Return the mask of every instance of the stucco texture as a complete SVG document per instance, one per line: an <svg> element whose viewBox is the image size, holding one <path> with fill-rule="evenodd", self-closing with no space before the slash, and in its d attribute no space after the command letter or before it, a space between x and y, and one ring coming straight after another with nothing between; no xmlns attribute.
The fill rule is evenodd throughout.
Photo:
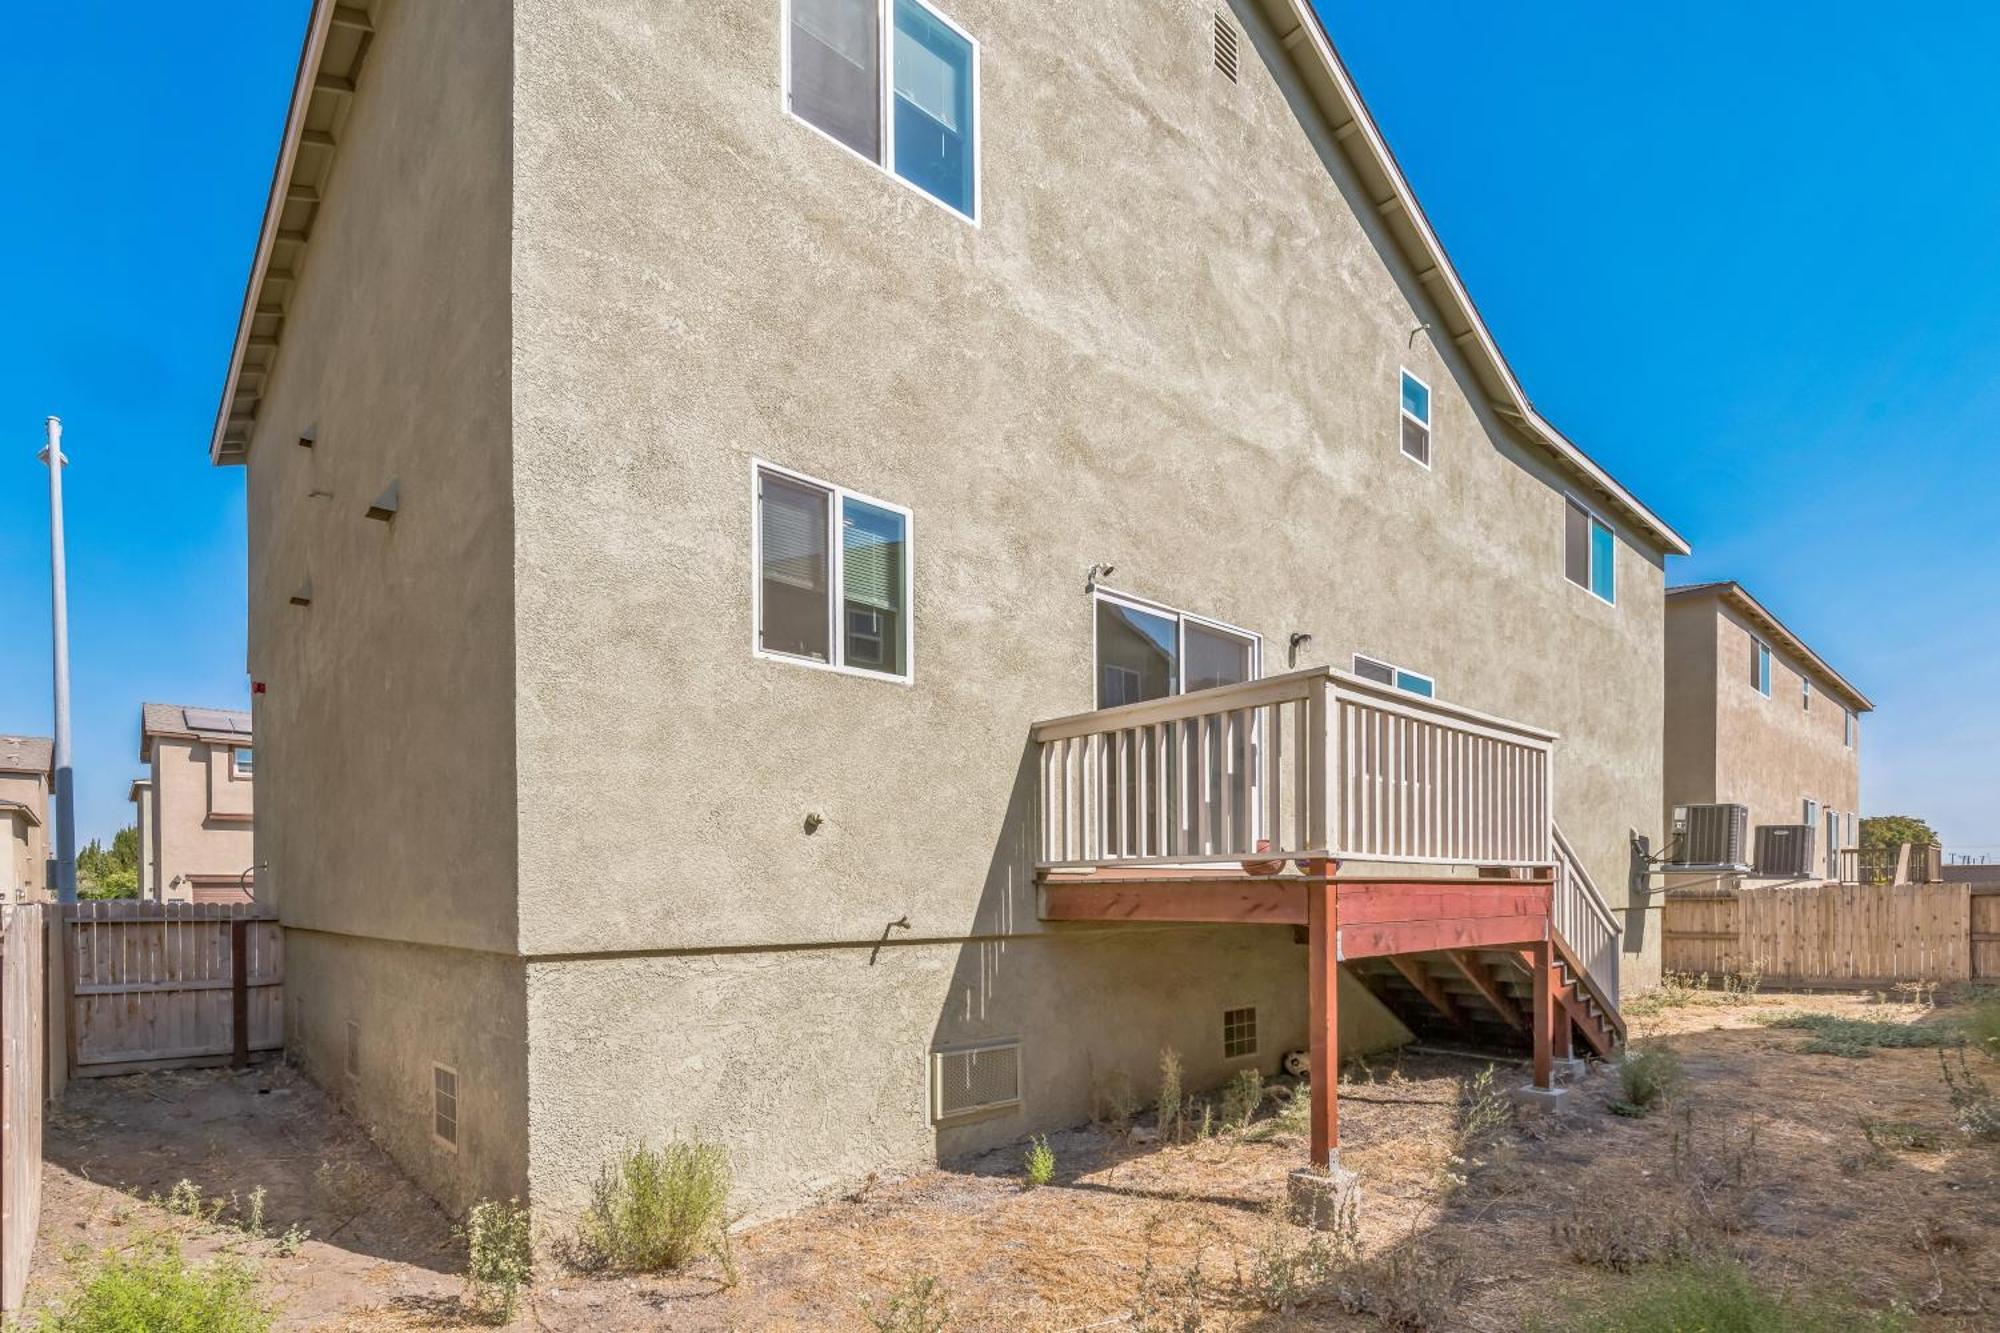
<svg viewBox="0 0 2000 1333"><path fill-rule="evenodd" d="M150 862L149 882L163 901L191 901L195 895L192 878L240 883L256 861L252 819L254 810L250 779L233 777L230 748L197 740L159 736L151 740L151 784L143 790L151 811L140 823L145 837L141 852Z"/></svg>

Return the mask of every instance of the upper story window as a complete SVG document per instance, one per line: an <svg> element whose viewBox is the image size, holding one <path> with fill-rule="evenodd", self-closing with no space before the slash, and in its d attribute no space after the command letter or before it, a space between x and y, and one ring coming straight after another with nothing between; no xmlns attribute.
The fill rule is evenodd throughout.
<svg viewBox="0 0 2000 1333"><path fill-rule="evenodd" d="M231 748L231 772L234 777L247 779L253 776L253 751L251 747L240 746Z"/></svg>
<svg viewBox="0 0 2000 1333"><path fill-rule="evenodd" d="M1434 678L1355 653L1353 660L1353 672L1360 677L1425 697L1435 697L1435 683Z"/></svg>
<svg viewBox="0 0 2000 1333"><path fill-rule="evenodd" d="M1768 697L1771 693L1771 652L1769 646L1762 641L1753 637L1751 643L1750 667L1751 671L1751 683L1759 692Z"/></svg>
<svg viewBox="0 0 2000 1333"><path fill-rule="evenodd" d="M1857 725L1856 715L1850 707L1844 710L1844 744L1851 749L1855 744Z"/></svg>
<svg viewBox="0 0 2000 1333"><path fill-rule="evenodd" d="M1609 524L1575 499L1566 496L1565 535L1565 574L1570 581L1589 590L1603 601L1615 604L1615 536Z"/></svg>
<svg viewBox="0 0 2000 1333"><path fill-rule="evenodd" d="M978 44L921 0L787 0L784 78L786 105L802 120L970 220L977 220Z"/></svg>
<svg viewBox="0 0 2000 1333"><path fill-rule="evenodd" d="M910 607L912 601L911 518L909 510L759 462L754 467L756 520L753 525L756 653L905 681L912 679Z"/></svg>
<svg viewBox="0 0 2000 1333"><path fill-rule="evenodd" d="M1428 468L1431 463L1431 398L1429 386L1406 369L1401 372L1400 421L1400 441L1403 454Z"/></svg>
<svg viewBox="0 0 2000 1333"><path fill-rule="evenodd" d="M1260 640L1255 634L1143 600L1101 590L1096 593L1095 640L1097 707L1107 708L1253 680L1259 675Z"/></svg>
<svg viewBox="0 0 2000 1333"><path fill-rule="evenodd" d="M1802 675L1801 679L1802 695L1802 709L1809 712L1811 708L1812 692L1809 678Z"/></svg>

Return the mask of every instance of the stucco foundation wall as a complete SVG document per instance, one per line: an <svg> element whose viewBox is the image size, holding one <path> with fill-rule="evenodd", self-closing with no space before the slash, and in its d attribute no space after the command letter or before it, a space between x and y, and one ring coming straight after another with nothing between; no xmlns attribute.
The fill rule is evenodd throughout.
<svg viewBox="0 0 2000 1333"><path fill-rule="evenodd" d="M1093 1086L1122 1074L1145 1103L1155 1100L1161 1047L1182 1053L1190 1090L1217 1083L1248 1064L1273 1073L1282 1054L1306 1044L1306 951L1287 928L1126 928L1110 931L1063 931L1022 938L839 949L529 963L528 982L531 1173L535 1207L549 1217L576 1208L598 1166L619 1144L697 1134L719 1138L729 1150L738 1181L732 1206L763 1215L851 1188L868 1174L916 1168L1089 1119ZM938 1047L1015 1037L1023 1041L1021 1109L942 1129L930 1117L929 1052ZM1356 984L1342 977L1342 1053L1365 1053L1409 1039L1407 1031ZM1258 1009L1260 1048L1254 1059L1223 1061L1222 1009L1247 1005Z"/></svg>
<svg viewBox="0 0 2000 1333"><path fill-rule="evenodd" d="M525 1197L527 1174L526 1014L523 964L514 958L290 929L286 931L286 1052L312 1079L333 1094L423 1189L454 1213L483 1198ZM432 1064L452 1067L459 1075L459 1145L454 1153L432 1137ZM357 1072L349 1074L349 1021L358 1025Z"/></svg>
<svg viewBox="0 0 2000 1333"><path fill-rule="evenodd" d="M1072 7L955 0L944 8L982 43L982 219L971 227L782 111L778 0L635 10L623 0L521 0L515 31L514 468L521 949L527 954L869 941L906 914L917 936L1034 933L1026 738L1030 722L1092 707L1092 609L1083 572L1110 561L1116 587L1261 633L1267 673L1285 669L1291 632L1314 636L1298 666L1368 654L1435 675L1439 696L1559 731L1557 816L1613 904L1627 904L1631 830L1659 837L1662 709L1662 557L1620 524L1615 607L1563 579L1564 479L1489 411L1465 362L1412 330L1437 318L1260 19L1239 11L1249 41L1240 85L1212 71L1212 5L1126 0ZM913 508L915 684L905 686L752 658L751 460L763 458ZM1406 364L1433 386L1433 468L1397 448L1398 368ZM1643 974L1658 942L1633 911L1627 949Z"/></svg>
<svg viewBox="0 0 2000 1333"><path fill-rule="evenodd" d="M334 132L338 147L285 316L278 357L248 453L250 674L267 689L256 697L259 898L277 903L288 925L511 953L514 943L514 773L509 414L509 193L511 28L507 6L478 0L391 0L371 6L377 28L350 104ZM366 518L367 508L395 481L401 506L390 523ZM310 605L291 604L310 584Z"/></svg>

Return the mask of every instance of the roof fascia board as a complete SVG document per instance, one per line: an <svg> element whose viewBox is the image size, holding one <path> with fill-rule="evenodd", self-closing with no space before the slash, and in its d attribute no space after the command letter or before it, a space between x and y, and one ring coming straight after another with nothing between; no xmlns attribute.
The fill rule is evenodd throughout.
<svg viewBox="0 0 2000 1333"><path fill-rule="evenodd" d="M1319 72L1337 94L1340 112L1348 117L1356 132L1343 134L1344 125L1334 124L1335 137L1348 157L1377 172L1393 192L1393 201L1417 241L1418 251L1405 256L1428 283L1433 274L1442 288L1441 301L1465 324L1470 338L1452 340L1462 347L1469 341L1486 370L1501 387L1505 399L1496 405L1504 414L1520 422L1529 435L1608 498L1621 513L1670 555L1688 555L1688 542L1536 411L1484 322L1442 244L1435 233L1351 77L1340 60L1323 25L1307 0L1262 0L1268 16L1276 8L1296 26L1289 32L1283 23L1275 24L1281 44L1298 59L1301 46L1309 50Z"/></svg>
<svg viewBox="0 0 2000 1333"><path fill-rule="evenodd" d="M261 290L276 240L316 78L336 6L336 0L314 0L284 131L242 305L232 351L209 448L210 463L222 466L222 449Z"/></svg>

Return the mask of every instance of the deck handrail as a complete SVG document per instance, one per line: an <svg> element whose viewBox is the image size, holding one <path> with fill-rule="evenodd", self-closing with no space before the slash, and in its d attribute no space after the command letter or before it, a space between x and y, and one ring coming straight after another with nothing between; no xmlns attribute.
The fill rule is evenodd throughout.
<svg viewBox="0 0 2000 1333"><path fill-rule="evenodd" d="M1559 938L1568 946L1585 976L1585 983L1594 983L1602 1007L1614 1012L1619 1001L1620 925L1560 827L1551 822L1551 840L1555 853L1557 873L1552 900L1551 922Z"/></svg>
<svg viewBox="0 0 2000 1333"><path fill-rule="evenodd" d="M1458 705L1407 693L1325 666L1272 677L1037 722L1030 731L1039 751L1041 867L1326 858L1425 864L1548 865L1553 733Z"/></svg>

